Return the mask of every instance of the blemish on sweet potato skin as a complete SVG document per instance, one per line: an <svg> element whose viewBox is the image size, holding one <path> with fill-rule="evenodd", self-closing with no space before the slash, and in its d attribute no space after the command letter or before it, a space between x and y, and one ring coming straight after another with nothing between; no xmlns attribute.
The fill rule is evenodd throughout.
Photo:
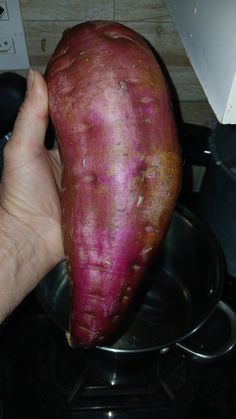
<svg viewBox="0 0 236 419"><path fill-rule="evenodd" d="M107 338L118 324L123 314L134 298L136 289L153 255L158 248L167 230L180 187L181 163L177 133L167 83L156 60L144 39L134 31L118 23L100 21L76 25L65 32L48 64L45 77L48 85L50 114L56 131L64 168L63 174L61 202L65 252L70 266L72 289L70 330L72 345L90 347Z"/></svg>

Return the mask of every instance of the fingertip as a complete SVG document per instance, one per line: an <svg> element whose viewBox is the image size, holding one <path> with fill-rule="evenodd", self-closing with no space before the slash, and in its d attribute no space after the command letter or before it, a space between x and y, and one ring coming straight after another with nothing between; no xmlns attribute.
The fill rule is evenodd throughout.
<svg viewBox="0 0 236 419"><path fill-rule="evenodd" d="M39 71L30 68L27 77L27 87L26 98L30 101L32 106L38 111L45 112L44 113L48 114L48 95L46 82L44 78Z"/></svg>
<svg viewBox="0 0 236 419"><path fill-rule="evenodd" d="M28 92L32 89L33 85L34 77L34 71L30 68L29 68L27 76L27 92Z"/></svg>

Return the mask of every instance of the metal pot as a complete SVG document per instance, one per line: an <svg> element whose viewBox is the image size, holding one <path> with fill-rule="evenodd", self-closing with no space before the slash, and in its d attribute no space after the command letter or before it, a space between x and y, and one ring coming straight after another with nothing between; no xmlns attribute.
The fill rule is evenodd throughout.
<svg viewBox="0 0 236 419"><path fill-rule="evenodd" d="M198 219L194 214L182 206L178 206L174 212L170 227L161 247L158 251L138 293L135 300L116 333L109 342L94 349L96 356L118 362L124 366L141 359L149 359L153 354L166 352L170 348L177 349L190 354L200 360L213 360L226 354L235 346L236 338L236 315L221 299L224 282L224 262L221 250L213 235ZM41 282L37 288L37 295L47 313L63 332L68 331L69 319L70 291L67 268L65 263L61 263L52 270ZM218 352L212 351L208 353L189 347L189 338L194 335L212 317L216 310L224 312L230 326L230 334Z"/></svg>

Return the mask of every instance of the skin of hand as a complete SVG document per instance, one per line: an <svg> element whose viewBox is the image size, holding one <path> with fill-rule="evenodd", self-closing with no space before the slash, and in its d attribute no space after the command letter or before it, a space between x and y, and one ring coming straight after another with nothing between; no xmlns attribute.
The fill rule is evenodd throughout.
<svg viewBox="0 0 236 419"><path fill-rule="evenodd" d="M64 258L61 224L61 212L59 190L61 171L59 155L57 150L47 151L43 144L48 123L48 98L46 82L39 72L30 70L28 75L26 96L17 117L12 135L4 150L4 166L0 188L0 264L1 268L0 289L0 320L1 322L38 283L46 273Z"/></svg>

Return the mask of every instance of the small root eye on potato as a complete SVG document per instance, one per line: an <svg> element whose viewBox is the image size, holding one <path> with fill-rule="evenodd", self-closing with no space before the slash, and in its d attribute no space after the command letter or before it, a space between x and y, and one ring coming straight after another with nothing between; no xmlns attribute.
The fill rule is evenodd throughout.
<svg viewBox="0 0 236 419"><path fill-rule="evenodd" d="M180 188L181 164L176 128L167 84L160 67L148 45L140 35L123 25L104 21L79 24L67 30L63 35L48 64L45 75L48 87L50 113L57 135L63 167L61 206L65 254L67 254L72 286L70 328L72 346L91 347L107 339L118 326L120 319L135 297L135 292L151 260L166 233Z"/></svg>

